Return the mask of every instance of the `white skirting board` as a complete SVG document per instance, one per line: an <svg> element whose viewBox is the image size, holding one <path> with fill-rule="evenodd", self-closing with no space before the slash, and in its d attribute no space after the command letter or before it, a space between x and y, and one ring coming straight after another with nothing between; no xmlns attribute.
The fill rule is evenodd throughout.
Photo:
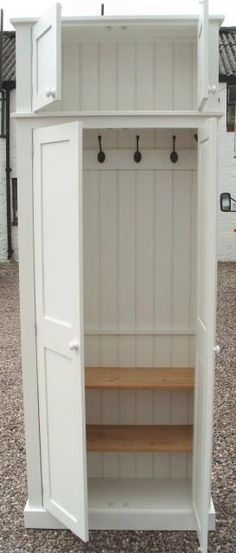
<svg viewBox="0 0 236 553"><path fill-rule="evenodd" d="M24 524L26 528L30 529L52 529L59 530L57 529L66 530L65 526L61 523L52 515L48 511L42 507L31 507L27 501L24 511Z"/></svg>
<svg viewBox="0 0 236 553"><path fill-rule="evenodd" d="M184 479L163 480L143 479L119 479L110 479L90 478L89 483L89 529L105 530L196 530L196 523L192 507L191 492L191 482ZM26 528L65 529L63 525L48 512L42 508L31 508L27 503L25 508L24 517ZM209 512L209 530L215 530L215 513L212 500Z"/></svg>

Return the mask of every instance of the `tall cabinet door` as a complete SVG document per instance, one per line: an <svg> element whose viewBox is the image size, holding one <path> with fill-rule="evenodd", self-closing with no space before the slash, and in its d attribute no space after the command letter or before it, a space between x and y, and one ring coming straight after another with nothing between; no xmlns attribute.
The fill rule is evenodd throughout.
<svg viewBox="0 0 236 553"><path fill-rule="evenodd" d="M34 25L32 32L32 109L36 111L61 99L61 5L58 3L42 18Z"/></svg>
<svg viewBox="0 0 236 553"><path fill-rule="evenodd" d="M36 308L37 338L37 353L42 469L44 507L67 527L84 540L88 540L86 453L85 401L84 378L82 251L82 132L80 124L76 122L42 129L34 131L34 209Z"/></svg>
<svg viewBox="0 0 236 553"><path fill-rule="evenodd" d="M201 553L207 553L208 527L208 516L210 504L211 459L212 453L213 400L214 388L214 361L216 302L216 200L217 162L217 122L209 119L198 132L198 256L197 279L197 310L196 347L194 427L193 485L193 502Z"/></svg>
<svg viewBox="0 0 236 553"><path fill-rule="evenodd" d="M209 27L208 4L208 0L201 0L200 5L200 12L198 24L198 109L202 110L208 98L209 93L208 89L209 81Z"/></svg>

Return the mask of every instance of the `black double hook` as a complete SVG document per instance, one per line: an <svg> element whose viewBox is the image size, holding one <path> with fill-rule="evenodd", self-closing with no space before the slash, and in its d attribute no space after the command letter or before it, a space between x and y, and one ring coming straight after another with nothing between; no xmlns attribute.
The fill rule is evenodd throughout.
<svg viewBox="0 0 236 553"><path fill-rule="evenodd" d="M142 157L142 155L140 151L139 150L139 142L140 136L138 135L136 135L136 150L134 154L134 160L137 164L138 163L141 161Z"/></svg>
<svg viewBox="0 0 236 553"><path fill-rule="evenodd" d="M178 155L175 149L176 137L175 135L172 136L173 144L173 150L170 155L170 159L172 163L176 163L178 159Z"/></svg>
<svg viewBox="0 0 236 553"><path fill-rule="evenodd" d="M105 153L102 150L102 145L101 140L102 142L102 136L100 135L98 135L99 151L97 157L97 158L100 163L103 163L105 161L106 157Z"/></svg>

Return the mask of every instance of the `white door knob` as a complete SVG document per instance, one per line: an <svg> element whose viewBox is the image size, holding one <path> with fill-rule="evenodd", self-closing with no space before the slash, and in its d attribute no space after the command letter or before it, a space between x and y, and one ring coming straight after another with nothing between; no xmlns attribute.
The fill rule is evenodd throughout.
<svg viewBox="0 0 236 553"><path fill-rule="evenodd" d="M214 94L216 93L216 85L209 85L208 88L209 93Z"/></svg>
<svg viewBox="0 0 236 553"><path fill-rule="evenodd" d="M220 346L219 345L215 345L217 346L213 347L213 351L217 354L221 353L220 352Z"/></svg>
<svg viewBox="0 0 236 553"><path fill-rule="evenodd" d="M55 90L51 89L49 89L46 93L46 95L48 98L51 97L55 98L56 97L56 93Z"/></svg>
<svg viewBox="0 0 236 553"><path fill-rule="evenodd" d="M76 341L73 341L69 342L69 349L72 351L78 351L79 349L79 343Z"/></svg>

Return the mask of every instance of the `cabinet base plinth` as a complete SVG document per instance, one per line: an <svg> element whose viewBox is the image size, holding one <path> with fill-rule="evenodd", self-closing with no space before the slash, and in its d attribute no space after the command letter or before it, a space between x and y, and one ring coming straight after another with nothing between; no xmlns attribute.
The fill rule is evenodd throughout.
<svg viewBox="0 0 236 553"><path fill-rule="evenodd" d="M127 513L126 511L118 512L114 510L110 512L107 510L95 511L89 508L89 526L90 530L137 530L170 531L187 530L192 531L196 530L196 524L193 511L188 509L177 512L177 511L168 512L164 511L139 511ZM46 510L42 508L30 507L27 501L24 513L24 519L25 527L31 529L43 529L66 530L65 526ZM212 501L209 513L209 530L215 530L215 513Z"/></svg>
<svg viewBox="0 0 236 553"><path fill-rule="evenodd" d="M54 530L61 529L66 529L64 525L45 509L42 507L31 507L27 501L24 511L24 524L26 528L31 529L56 529Z"/></svg>

